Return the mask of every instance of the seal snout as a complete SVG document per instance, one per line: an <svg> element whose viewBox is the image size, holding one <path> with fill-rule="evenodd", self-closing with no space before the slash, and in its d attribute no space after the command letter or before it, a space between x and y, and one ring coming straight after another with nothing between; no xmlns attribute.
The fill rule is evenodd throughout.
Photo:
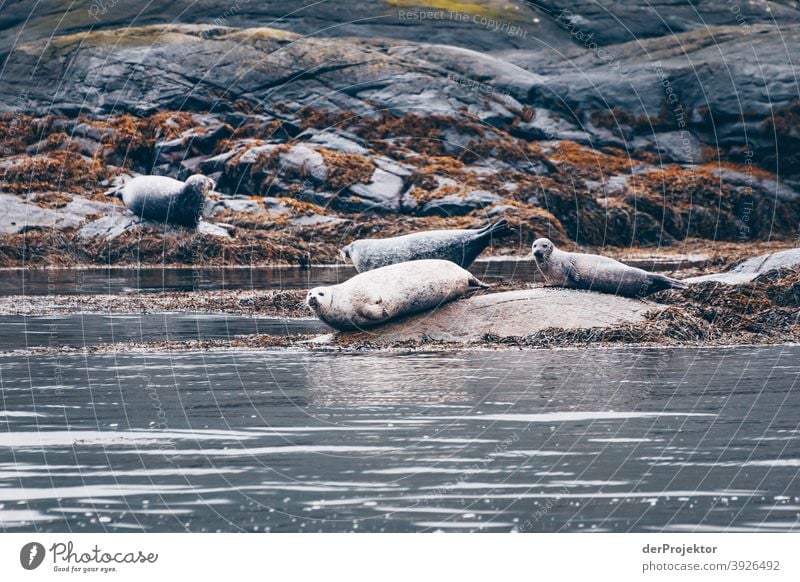
<svg viewBox="0 0 800 582"><path fill-rule="evenodd" d="M544 259L548 257L553 251L554 247L552 243L549 239L545 238L542 238L535 240L532 246L532 253L535 259Z"/></svg>
<svg viewBox="0 0 800 582"><path fill-rule="evenodd" d="M325 306L330 303L331 297L331 291L327 288L322 287L311 289L306 296L306 305L316 313Z"/></svg>

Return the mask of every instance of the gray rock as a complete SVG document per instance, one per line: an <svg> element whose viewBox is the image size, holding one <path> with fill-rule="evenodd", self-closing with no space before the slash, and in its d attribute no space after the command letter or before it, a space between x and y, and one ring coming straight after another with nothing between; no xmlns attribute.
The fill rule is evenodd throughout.
<svg viewBox="0 0 800 582"><path fill-rule="evenodd" d="M522 122L516 125L512 130L513 135L532 141L570 140L587 145L591 144L593 138L585 130L549 110L542 108L537 108L533 118L529 121Z"/></svg>
<svg viewBox="0 0 800 582"><path fill-rule="evenodd" d="M221 238L231 238L230 229L222 225L212 223L204 221L201 221L197 227L197 232L200 234ZM175 235L180 236L182 233L176 231Z"/></svg>
<svg viewBox="0 0 800 582"><path fill-rule="evenodd" d="M367 155L369 152L362 140L349 132L333 129L322 131L309 130L298 135L296 139L300 142L306 141L311 144L317 145L335 151L339 151L343 153Z"/></svg>
<svg viewBox="0 0 800 582"><path fill-rule="evenodd" d="M473 190L464 195L453 194L437 199L426 202L422 207L419 212L423 215L456 216L465 215L477 209L480 209L503 201L502 197L496 194L483 190Z"/></svg>
<svg viewBox="0 0 800 582"><path fill-rule="evenodd" d="M144 222L138 217L128 212L121 211L114 214L110 214L96 220L87 224L79 231L78 236L82 239L89 239L97 237L103 238L107 240L112 240L120 236L130 229Z"/></svg>
<svg viewBox="0 0 800 582"><path fill-rule="evenodd" d="M668 132L657 133L652 136L651 145L651 149L662 155L664 161L691 164L699 164L704 162L706 157L703 151L704 144L696 137L691 133L687 131L674 131Z"/></svg>
<svg viewBox="0 0 800 582"><path fill-rule="evenodd" d="M620 324L642 321L647 312L662 309L658 304L609 295L566 289L535 288L535 289L495 293L462 299L445 305L433 311L414 315L371 329L369 333L351 332L336 334L337 339L344 342L382 344L409 341L438 341L462 343L479 342L489 335L501 338L527 336L549 328L570 329L602 328ZM326 336L318 341L323 343L331 337Z"/></svg>
<svg viewBox="0 0 800 582"><path fill-rule="evenodd" d="M181 227L162 224L142 219L129 212L125 211L104 216L83 226L77 234L82 239L88 239L99 237L109 241L113 240L127 232L145 226L161 230L164 237L180 237L185 236L191 232ZM204 235L222 238L230 238L229 230L222 225L202 221L198 224L196 232Z"/></svg>
<svg viewBox="0 0 800 582"><path fill-rule="evenodd" d="M266 211L259 201L248 197L242 196L237 196L227 197L227 196L214 203L207 215L212 216L219 214L227 210L239 213L261 213Z"/></svg>
<svg viewBox="0 0 800 582"><path fill-rule="evenodd" d="M684 279L688 283L698 283L710 281L715 281L730 284L738 284L750 282L758 276L772 270L784 267L800 267L800 248L795 248L782 251L756 256L741 262L726 272Z"/></svg>
<svg viewBox="0 0 800 582"><path fill-rule="evenodd" d="M348 189L351 194L363 200L365 209L370 209L394 212L400 211L400 199L406 183L402 177L384 170L379 167L374 170L370 183L366 184L359 183L350 185Z"/></svg>
<svg viewBox="0 0 800 582"><path fill-rule="evenodd" d="M313 226L325 224L338 224L347 222L351 222L349 220L340 218L338 217L315 214L313 215L303 216L289 220L290 222L296 226Z"/></svg>
<svg viewBox="0 0 800 582"><path fill-rule="evenodd" d="M786 202L792 202L800 200L800 191L782 183L776 179L771 179L760 177L754 174L749 174L736 171L729 168L720 167L711 171L715 174L719 176L725 181L743 188L751 188L754 194L760 194Z"/></svg>
<svg viewBox="0 0 800 582"><path fill-rule="evenodd" d="M323 183L327 180L329 171L325 163L323 156L317 151L303 145L295 145L285 152L281 152L279 155L280 164L285 170L297 172L301 176L306 176L311 178L318 183Z"/></svg>
<svg viewBox="0 0 800 582"><path fill-rule="evenodd" d="M16 195L0 193L0 207L3 211L0 215L0 234L15 234L34 228L62 230L77 228L89 215L107 212L120 207L113 204L98 202L81 197L75 196L68 204L61 208L45 208L32 203Z"/></svg>
<svg viewBox="0 0 800 582"><path fill-rule="evenodd" d="M586 181L586 185L589 190L604 197L607 196L617 197L625 195L628 189L629 176L621 175L619 176L612 176L603 182L588 180Z"/></svg>

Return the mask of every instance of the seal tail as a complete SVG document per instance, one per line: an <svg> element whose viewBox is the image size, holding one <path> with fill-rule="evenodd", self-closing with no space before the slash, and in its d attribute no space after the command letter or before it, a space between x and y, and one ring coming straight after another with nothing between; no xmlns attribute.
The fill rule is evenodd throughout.
<svg viewBox="0 0 800 582"><path fill-rule="evenodd" d="M489 224L478 230L480 236L488 235L490 237L501 237L506 236L514 232L514 229L509 224L507 220L503 219L493 223Z"/></svg>
<svg viewBox="0 0 800 582"><path fill-rule="evenodd" d="M116 186L102 193L106 196L122 200L122 194L123 186Z"/></svg>
<svg viewBox="0 0 800 582"><path fill-rule="evenodd" d="M487 289L491 288L491 286L483 282L473 275L471 275L468 281L469 287L474 288L478 288Z"/></svg>
<svg viewBox="0 0 800 582"><path fill-rule="evenodd" d="M665 276L656 274L651 274L652 279L650 287L650 292L652 293L668 289L687 289L688 285L682 281Z"/></svg>

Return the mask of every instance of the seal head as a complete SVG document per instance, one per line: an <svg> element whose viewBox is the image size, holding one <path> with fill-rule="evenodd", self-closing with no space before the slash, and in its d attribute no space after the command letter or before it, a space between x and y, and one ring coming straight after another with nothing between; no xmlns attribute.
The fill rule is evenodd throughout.
<svg viewBox="0 0 800 582"><path fill-rule="evenodd" d="M547 238L540 238L535 240L532 246L532 254L537 260L547 261L550 257L554 249L553 243Z"/></svg>
<svg viewBox="0 0 800 582"><path fill-rule="evenodd" d="M321 312L330 308L333 301L333 290L329 287L317 287L312 289L307 293L306 304L318 317Z"/></svg>

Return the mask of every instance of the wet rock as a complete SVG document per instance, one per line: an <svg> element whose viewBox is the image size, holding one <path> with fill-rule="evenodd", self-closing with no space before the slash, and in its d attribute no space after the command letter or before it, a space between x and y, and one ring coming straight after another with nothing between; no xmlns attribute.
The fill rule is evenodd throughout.
<svg viewBox="0 0 800 582"><path fill-rule="evenodd" d="M302 145L295 145L288 150L279 154L279 160L284 171L292 172L302 177L309 177L319 184L323 183L327 180L329 173L328 168L323 157L318 151Z"/></svg>
<svg viewBox="0 0 800 582"><path fill-rule="evenodd" d="M705 161L706 156L703 150L704 145L699 139L689 132L675 131L658 133L654 134L649 142L649 146L642 149L651 149L661 155L664 161L692 164L699 164Z"/></svg>
<svg viewBox="0 0 800 582"><path fill-rule="evenodd" d="M213 216L221 213L227 210L238 213L256 213L265 212L265 208L259 200L244 196L227 196L214 203L206 215ZM276 200L273 197L269 200ZM263 199L265 202L267 199Z"/></svg>
<svg viewBox="0 0 800 582"><path fill-rule="evenodd" d="M324 131L309 130L300 134L296 138L298 142L306 142L323 147L327 149L344 153L367 155L369 152L364 141L351 133L339 130L332 129Z"/></svg>
<svg viewBox="0 0 800 582"><path fill-rule="evenodd" d="M448 195L425 203L418 212L423 215L454 216L466 215L475 210L483 208L503 201L502 197L496 194L483 190L473 190L463 195L455 194Z"/></svg>
<svg viewBox="0 0 800 582"><path fill-rule="evenodd" d="M78 232L79 238L88 239L96 237L100 237L108 240L112 240L120 236L130 229L144 222L136 216L127 212L120 211L113 214L109 214L87 224Z"/></svg>
<svg viewBox="0 0 800 582"><path fill-rule="evenodd" d="M337 224L349 222L349 220L340 218L339 217L314 214L299 217L289 220L293 225L302 227L322 225L323 224Z"/></svg>
<svg viewBox="0 0 800 582"><path fill-rule="evenodd" d="M437 341L461 343L479 342L488 336L495 338L524 337L549 328L571 330L608 327L620 324L642 321L647 312L661 309L658 304L609 295L565 289L534 288L535 289L486 294L452 302L432 311L414 315L370 329L368 333L356 332L336 333L336 342L357 344L365 342L378 345L410 341ZM333 340L334 336L324 336L317 341L323 343Z"/></svg>
<svg viewBox="0 0 800 582"><path fill-rule="evenodd" d="M61 230L78 228L87 216L111 211L119 206L90 200L76 195L64 206L57 208L46 208L27 201L19 196L0 193L0 234L15 234L36 228Z"/></svg>
<svg viewBox="0 0 800 582"><path fill-rule="evenodd" d="M760 275L783 267L800 267L800 247L757 256L743 261L724 273L713 274L685 279L686 283L700 283L710 281L716 281L729 284L737 284L748 283Z"/></svg>
<svg viewBox="0 0 800 582"><path fill-rule="evenodd" d="M587 188L592 192L600 196L612 196L616 197L625 195L628 191L628 184L629 180L628 176L621 175L619 176L612 176L603 182L588 180L586 182Z"/></svg>
<svg viewBox="0 0 800 582"><path fill-rule="evenodd" d="M800 190L791 187L782 183L776 179L770 179L750 173L739 172L728 168L720 167L722 168L714 168L712 172L727 182L746 189L750 189L755 193L768 196L770 198L776 198L781 201L792 202L800 200Z"/></svg>
<svg viewBox="0 0 800 582"><path fill-rule="evenodd" d="M219 238L232 238L230 233L231 229L226 225L217 224L204 221L202 221L198 224L197 231L198 233ZM181 236L183 232L177 232L175 236Z"/></svg>
<svg viewBox="0 0 800 582"><path fill-rule="evenodd" d="M357 183L350 185L348 189L351 194L349 203L357 206L364 210L370 210L394 212L398 212L401 206L400 201L405 185L403 177L380 168L376 168L368 184Z"/></svg>
<svg viewBox="0 0 800 582"><path fill-rule="evenodd" d="M142 219L131 213L119 210L118 212L104 216L83 226L78 233L79 238L84 240L99 237L109 241L116 239L127 232L135 230L141 227L148 227L160 230L165 237L182 237L191 232L184 228ZM210 236L222 238L231 238L229 228L218 224L202 221L198 225L196 232Z"/></svg>
<svg viewBox="0 0 800 582"><path fill-rule="evenodd" d="M525 121L517 124L511 130L511 134L524 139L537 141L542 140L546 141L555 140L568 140L589 145L592 141L592 136L581 128L551 111L543 108L537 108L533 118L529 121Z"/></svg>

